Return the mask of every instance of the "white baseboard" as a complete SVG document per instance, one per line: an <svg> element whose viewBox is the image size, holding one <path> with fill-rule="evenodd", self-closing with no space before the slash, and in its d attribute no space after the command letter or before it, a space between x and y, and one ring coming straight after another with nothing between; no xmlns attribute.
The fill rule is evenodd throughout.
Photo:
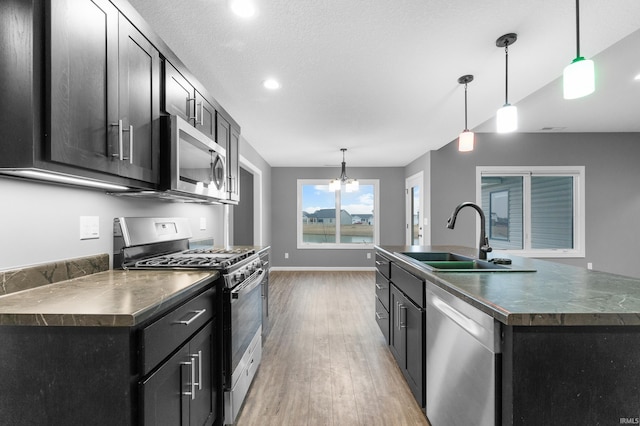
<svg viewBox="0 0 640 426"><path fill-rule="evenodd" d="M374 267L312 267L290 267L274 266L270 268L270 271L374 271L377 269Z"/></svg>

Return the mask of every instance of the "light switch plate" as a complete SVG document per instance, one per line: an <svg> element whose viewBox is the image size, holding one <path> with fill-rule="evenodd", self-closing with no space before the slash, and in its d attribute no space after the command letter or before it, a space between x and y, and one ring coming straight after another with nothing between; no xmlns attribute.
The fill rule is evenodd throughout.
<svg viewBox="0 0 640 426"><path fill-rule="evenodd" d="M206 217L200 217L200 230L206 230L207 226L206 225Z"/></svg>
<svg viewBox="0 0 640 426"><path fill-rule="evenodd" d="M100 237L99 232L99 216L80 216L80 240L93 239L97 239Z"/></svg>

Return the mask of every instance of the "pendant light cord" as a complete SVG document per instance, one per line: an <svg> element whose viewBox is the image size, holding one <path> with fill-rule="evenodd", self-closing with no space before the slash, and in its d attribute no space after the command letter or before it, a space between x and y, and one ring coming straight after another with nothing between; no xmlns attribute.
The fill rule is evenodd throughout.
<svg viewBox="0 0 640 426"><path fill-rule="evenodd" d="M465 122L464 131L468 131L467 118L467 83L465 83Z"/></svg>
<svg viewBox="0 0 640 426"><path fill-rule="evenodd" d="M576 43L577 57L580 57L580 30L579 9L579 0L576 0Z"/></svg>
<svg viewBox="0 0 640 426"><path fill-rule="evenodd" d="M509 44L505 45L505 105L509 105L508 100L508 45Z"/></svg>

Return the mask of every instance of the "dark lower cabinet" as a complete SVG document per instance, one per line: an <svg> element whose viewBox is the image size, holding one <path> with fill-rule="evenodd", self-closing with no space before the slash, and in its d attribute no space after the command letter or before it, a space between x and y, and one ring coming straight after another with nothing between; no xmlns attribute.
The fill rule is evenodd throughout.
<svg viewBox="0 0 640 426"><path fill-rule="evenodd" d="M425 402L425 376L424 372L425 358L425 311L410 300L405 294L392 284L390 290L390 348L417 402L424 408Z"/></svg>
<svg viewBox="0 0 640 426"><path fill-rule="evenodd" d="M219 378L213 372L212 365L215 365L216 351L214 330L210 322L145 380L140 384L141 399L143 407L143 426L202 426L212 424L216 416L216 400Z"/></svg>
<svg viewBox="0 0 640 426"><path fill-rule="evenodd" d="M199 426L222 425L223 419L221 316L215 314L222 311L217 282L212 287L135 327L85 326L0 326L0 425L36 425L59 426L80 425L103 426Z"/></svg>

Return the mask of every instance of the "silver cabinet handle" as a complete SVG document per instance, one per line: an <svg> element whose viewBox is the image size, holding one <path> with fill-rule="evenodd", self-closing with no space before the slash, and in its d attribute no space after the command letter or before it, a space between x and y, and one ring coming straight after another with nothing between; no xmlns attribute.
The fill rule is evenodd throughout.
<svg viewBox="0 0 640 426"><path fill-rule="evenodd" d="M389 288L387 287L382 287L380 284L376 283L375 285L378 290L383 290Z"/></svg>
<svg viewBox="0 0 640 426"><path fill-rule="evenodd" d="M380 320L388 318L388 317L383 315L383 314L376 312L375 313L377 320Z"/></svg>
<svg viewBox="0 0 640 426"><path fill-rule="evenodd" d="M376 265L382 265L382 262L381 262L377 260L375 262Z"/></svg>
<svg viewBox="0 0 640 426"><path fill-rule="evenodd" d="M400 303L399 316L399 329L406 328L407 328L406 320L406 316L407 308L405 305L401 304ZM405 312L405 320L403 323L402 318L402 313L403 309Z"/></svg>
<svg viewBox="0 0 640 426"><path fill-rule="evenodd" d="M198 120L197 115L198 117L197 110L196 111L196 115L195 120L196 124L203 125L204 125L204 118L203 120L204 112L204 107L203 102L201 102L199 103L200 113L200 120Z"/></svg>
<svg viewBox="0 0 640 426"><path fill-rule="evenodd" d="M188 391L181 393L186 396L190 396L192 400L194 400L196 396L196 390L195 385L196 387L195 377L196 373L195 372L195 361L193 357L191 357L189 362L182 362L179 364L184 365L188 365L190 366L191 374L190 383L191 391Z"/></svg>
<svg viewBox="0 0 640 426"><path fill-rule="evenodd" d="M130 125L129 128L129 163L133 165L133 155L134 137L134 132L133 125Z"/></svg>
<svg viewBox="0 0 640 426"><path fill-rule="evenodd" d="M173 322L173 324L182 324L187 326L191 324L195 320L206 312L206 309L201 309L203 310L199 310L193 311L191 312L196 314L188 320L182 320Z"/></svg>
<svg viewBox="0 0 640 426"><path fill-rule="evenodd" d="M200 350L199 349L198 353L194 354L191 355L192 359L197 357L198 361L198 381L193 384L198 386L198 390L202 390L202 351ZM195 380L195 373L194 375L194 382Z"/></svg>
<svg viewBox="0 0 640 426"><path fill-rule="evenodd" d="M124 159L123 154L123 122L120 118L117 123L112 123L111 126L117 126L118 128L118 152L116 153L111 154L112 157L116 157L121 161L125 160Z"/></svg>

